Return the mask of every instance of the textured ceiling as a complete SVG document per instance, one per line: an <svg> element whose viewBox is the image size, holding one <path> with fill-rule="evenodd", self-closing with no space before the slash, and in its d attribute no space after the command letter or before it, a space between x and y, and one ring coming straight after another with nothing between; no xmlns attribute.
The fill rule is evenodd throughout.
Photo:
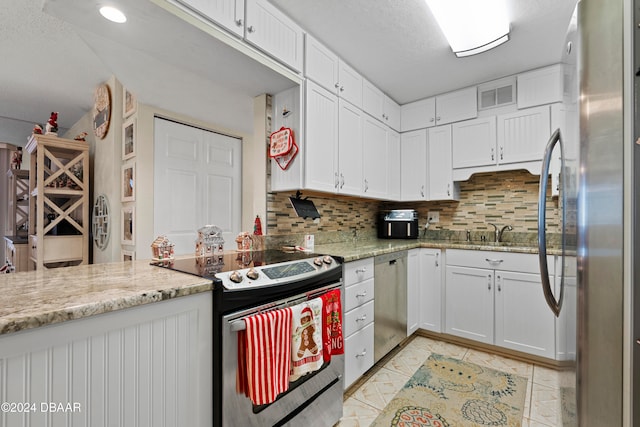
<svg viewBox="0 0 640 427"><path fill-rule="evenodd" d="M143 102L243 132L251 132L252 97L264 91L274 91L291 85L291 81L192 28L148 0L109 0L129 10L128 27L114 27L99 18L93 9L101 1L71 0L2 0L0 11L0 50L3 64L0 68L0 141L23 144L35 123L44 123L52 110L60 111L59 126L67 129L91 109L94 87L115 75ZM559 61L562 42L576 0L508 0L512 26L512 38L508 43L481 55L460 59L454 56L422 0L270 0L400 104Z"/></svg>

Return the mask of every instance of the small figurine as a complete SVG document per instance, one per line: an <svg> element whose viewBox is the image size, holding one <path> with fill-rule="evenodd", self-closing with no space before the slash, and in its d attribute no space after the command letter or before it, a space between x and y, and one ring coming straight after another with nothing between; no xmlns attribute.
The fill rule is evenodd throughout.
<svg viewBox="0 0 640 427"><path fill-rule="evenodd" d="M17 150L12 152L11 168L14 169L19 169L21 168L22 158L22 147L17 147Z"/></svg>
<svg viewBox="0 0 640 427"><path fill-rule="evenodd" d="M42 135L43 133L43 128L39 124L35 124L32 132L33 134Z"/></svg>
<svg viewBox="0 0 640 427"><path fill-rule="evenodd" d="M46 131L45 134L50 135L56 135L57 137L58 126L57 124L58 112L52 112L50 117L48 121L45 126Z"/></svg>
<svg viewBox="0 0 640 427"><path fill-rule="evenodd" d="M86 141L86 139L85 139L88 134L87 132L81 132L81 133L75 136L74 139L74 140L79 141Z"/></svg>

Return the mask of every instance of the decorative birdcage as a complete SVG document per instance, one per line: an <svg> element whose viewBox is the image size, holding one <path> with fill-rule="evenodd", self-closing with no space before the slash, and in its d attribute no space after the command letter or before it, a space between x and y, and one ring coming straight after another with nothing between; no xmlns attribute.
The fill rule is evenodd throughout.
<svg viewBox="0 0 640 427"><path fill-rule="evenodd" d="M209 256L223 253L224 249L224 240L222 236L222 229L214 225L206 225L198 230L198 236L196 240L195 250L196 256Z"/></svg>

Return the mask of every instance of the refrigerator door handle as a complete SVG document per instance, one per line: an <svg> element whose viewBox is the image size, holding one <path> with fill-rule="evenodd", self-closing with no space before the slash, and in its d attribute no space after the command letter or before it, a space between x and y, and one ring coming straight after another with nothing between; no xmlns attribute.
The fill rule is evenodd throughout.
<svg viewBox="0 0 640 427"><path fill-rule="evenodd" d="M539 261L542 285L545 298L548 305L554 314L558 317L562 306L564 290L564 265L565 233L564 229L565 223L565 206L566 190L564 179L562 179L561 199L562 213L562 262L561 273L560 294L557 301L552 291L547 262L546 239L546 197L550 166L553 150L557 144L559 144L561 157L561 172L564 172L564 159L563 144L560 129L556 129L550 138L546 146L543 161L540 179L538 209L538 239Z"/></svg>

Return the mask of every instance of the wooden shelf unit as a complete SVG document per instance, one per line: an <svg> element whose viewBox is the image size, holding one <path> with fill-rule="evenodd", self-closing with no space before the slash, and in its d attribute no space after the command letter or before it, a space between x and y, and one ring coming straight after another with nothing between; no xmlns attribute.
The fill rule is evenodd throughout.
<svg viewBox="0 0 640 427"><path fill-rule="evenodd" d="M28 232L29 206L29 171L20 169L11 169L7 171L8 191L8 209L6 234L23 237L27 238Z"/></svg>
<svg viewBox="0 0 640 427"><path fill-rule="evenodd" d="M85 264L89 262L90 203L89 198L89 146L87 142L64 139L48 135L33 135L25 147L27 152L31 154L31 163L29 209L29 258L37 268Z"/></svg>

